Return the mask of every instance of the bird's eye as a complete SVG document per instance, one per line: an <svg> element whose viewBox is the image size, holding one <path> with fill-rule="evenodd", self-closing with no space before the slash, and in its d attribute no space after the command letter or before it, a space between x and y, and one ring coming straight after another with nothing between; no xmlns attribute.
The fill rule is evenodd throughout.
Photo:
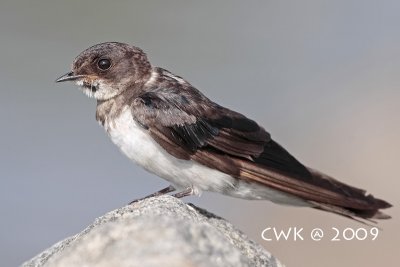
<svg viewBox="0 0 400 267"><path fill-rule="evenodd" d="M97 64L98 68L102 70L106 70L110 68L111 66L111 61L108 59L102 58L104 59L100 59Z"/></svg>

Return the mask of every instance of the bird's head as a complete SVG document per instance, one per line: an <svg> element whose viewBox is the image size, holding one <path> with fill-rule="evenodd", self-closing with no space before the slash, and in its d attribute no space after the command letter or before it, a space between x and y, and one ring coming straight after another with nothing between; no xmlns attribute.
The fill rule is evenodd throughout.
<svg viewBox="0 0 400 267"><path fill-rule="evenodd" d="M99 100L106 100L118 95L125 90L130 87L145 81L151 73L151 66L144 52L139 48L122 43L112 42L108 42L95 45L85 50L76 57L72 65L72 71L58 78L55 82L73 81L82 88L83 92L90 97L93 97Z"/></svg>

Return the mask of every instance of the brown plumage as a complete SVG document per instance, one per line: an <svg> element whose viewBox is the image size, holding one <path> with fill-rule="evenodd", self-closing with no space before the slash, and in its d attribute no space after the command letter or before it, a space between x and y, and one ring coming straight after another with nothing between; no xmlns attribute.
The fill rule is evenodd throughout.
<svg viewBox="0 0 400 267"><path fill-rule="evenodd" d="M378 210L391 207L391 205L385 201L366 194L364 190L347 185L313 169L304 166L271 138L269 133L256 123L242 115L213 103L189 84L182 84L177 81L165 81L163 76L159 75L158 81L154 82L157 86L148 90L137 97L132 106L132 112L141 123L147 127L155 140L167 151L179 159L194 160L202 164L239 178L258 183L296 196L306 200L313 204L316 208L336 213L350 218L359 217L365 219L386 219L391 217L382 213ZM165 70L160 69L160 74Z"/></svg>
<svg viewBox="0 0 400 267"><path fill-rule="evenodd" d="M379 210L391 207L388 202L374 197L363 190L347 185L302 164L271 138L270 134L255 122L239 113L223 107L211 101L195 88L183 79L161 68L151 67L144 53L138 48L119 43L105 43L91 47L79 55L74 63L72 72L57 81L83 79L83 86L88 93L98 99L96 118L102 125L117 118L127 106L130 110L133 118L164 150L177 159L196 162L229 175L239 180L271 188L303 200L315 208L339 214L354 219L387 219L391 217L384 214ZM97 64L102 57L114 63L106 70L99 70Z"/></svg>

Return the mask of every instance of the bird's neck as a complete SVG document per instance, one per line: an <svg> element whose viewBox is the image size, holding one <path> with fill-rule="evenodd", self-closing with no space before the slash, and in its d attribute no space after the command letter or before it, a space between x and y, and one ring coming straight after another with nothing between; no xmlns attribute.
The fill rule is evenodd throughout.
<svg viewBox="0 0 400 267"><path fill-rule="evenodd" d="M106 122L112 120L117 117L119 116L126 104L126 97L124 93L122 93L112 98L105 100L97 100L96 115L96 119L99 123L100 124L104 126Z"/></svg>

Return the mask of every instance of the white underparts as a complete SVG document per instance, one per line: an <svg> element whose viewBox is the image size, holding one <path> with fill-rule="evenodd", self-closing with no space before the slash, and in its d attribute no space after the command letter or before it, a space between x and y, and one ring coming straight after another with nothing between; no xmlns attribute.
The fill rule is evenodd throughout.
<svg viewBox="0 0 400 267"><path fill-rule="evenodd" d="M137 123L133 118L129 108L125 108L122 112L119 117L112 121L106 120L104 126L111 139L127 157L150 172L155 174L167 180L180 189L191 187L199 194L203 191L210 191L217 192L241 198L250 199L267 199L279 203L294 205L307 205L299 199L269 188L256 183L242 182L222 172L210 168L193 161L183 160L178 159L172 156L153 140L146 130Z"/></svg>

